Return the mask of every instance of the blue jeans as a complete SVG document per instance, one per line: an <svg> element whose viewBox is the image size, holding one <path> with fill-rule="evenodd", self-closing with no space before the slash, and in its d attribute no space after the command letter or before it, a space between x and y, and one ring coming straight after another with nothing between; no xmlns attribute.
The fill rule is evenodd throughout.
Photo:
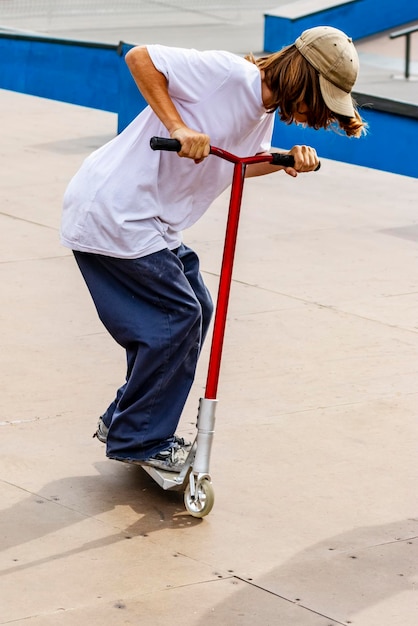
<svg viewBox="0 0 418 626"><path fill-rule="evenodd" d="M107 441L107 456L111 458L143 460L167 447L167 443L174 434L193 381L202 344L208 329L213 310L212 300L200 274L198 256L189 248L182 245L175 251L165 250L137 259L122 259L74 251L74 255L90 292L102 323L115 340L126 350L127 360L126 382L117 392L116 397L102 417L109 430Z"/></svg>

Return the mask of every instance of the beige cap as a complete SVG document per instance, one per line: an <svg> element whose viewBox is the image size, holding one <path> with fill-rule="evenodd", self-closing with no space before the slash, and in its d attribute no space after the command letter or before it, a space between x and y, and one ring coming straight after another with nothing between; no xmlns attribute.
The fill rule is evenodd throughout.
<svg viewBox="0 0 418 626"><path fill-rule="evenodd" d="M304 57L319 73L319 82L323 98L330 111L349 117L354 117L354 109L351 95L351 91L356 81L359 69L359 62L358 55L351 38L338 29L328 26L319 26L304 31L295 42L296 47Z"/></svg>

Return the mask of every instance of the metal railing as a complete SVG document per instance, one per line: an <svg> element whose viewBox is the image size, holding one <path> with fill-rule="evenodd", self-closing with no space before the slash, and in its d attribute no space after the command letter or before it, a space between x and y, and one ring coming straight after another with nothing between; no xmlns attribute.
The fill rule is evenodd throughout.
<svg viewBox="0 0 418 626"><path fill-rule="evenodd" d="M404 75L405 79L410 79L410 67L411 45L411 34L418 31L418 25L397 31L390 34L390 39L394 39L403 36L405 37L405 70Z"/></svg>

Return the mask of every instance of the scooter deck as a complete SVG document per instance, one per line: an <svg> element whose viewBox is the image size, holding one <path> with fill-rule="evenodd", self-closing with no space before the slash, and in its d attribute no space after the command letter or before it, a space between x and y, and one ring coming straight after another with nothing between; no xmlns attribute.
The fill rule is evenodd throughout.
<svg viewBox="0 0 418 626"><path fill-rule="evenodd" d="M142 465L142 469L145 470L158 485L165 490L183 490L188 476L183 476L179 473L171 472L153 467L152 466Z"/></svg>

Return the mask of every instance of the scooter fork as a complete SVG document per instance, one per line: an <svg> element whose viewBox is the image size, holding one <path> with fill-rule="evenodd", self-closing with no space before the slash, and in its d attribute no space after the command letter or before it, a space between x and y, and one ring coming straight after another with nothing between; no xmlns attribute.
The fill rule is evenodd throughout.
<svg viewBox="0 0 418 626"><path fill-rule="evenodd" d="M215 425L215 415L217 399L200 398L197 422L197 434L195 442L192 449L193 454L192 467L189 476L188 484L185 490L184 499L185 507L192 516L201 517L208 514L212 508L214 503L214 492L209 472L211 452Z"/></svg>

